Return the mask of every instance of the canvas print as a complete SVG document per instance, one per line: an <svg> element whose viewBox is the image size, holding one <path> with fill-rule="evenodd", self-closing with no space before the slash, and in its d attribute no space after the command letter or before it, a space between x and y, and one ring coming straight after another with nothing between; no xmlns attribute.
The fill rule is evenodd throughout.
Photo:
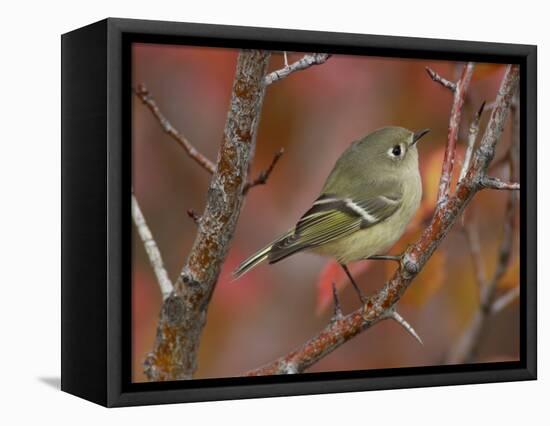
<svg viewBox="0 0 550 426"><path fill-rule="evenodd" d="M132 188L131 381L144 382L371 370L513 361L520 360L519 164L520 156L519 65L411 59L309 52L249 50L181 45L133 43L131 109Z"/></svg>

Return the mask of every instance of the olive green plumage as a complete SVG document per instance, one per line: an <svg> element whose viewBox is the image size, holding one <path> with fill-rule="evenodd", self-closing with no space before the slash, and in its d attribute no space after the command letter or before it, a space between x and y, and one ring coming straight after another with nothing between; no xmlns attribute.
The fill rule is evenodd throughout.
<svg viewBox="0 0 550 426"><path fill-rule="evenodd" d="M382 254L392 246L400 237L419 206L422 194L422 187L419 169L416 143L428 130L414 133L401 127L383 127L353 143L338 159L326 181L318 198L292 229L243 262L234 273L237 278L265 260L272 264L298 252L306 250L334 258L344 266L348 262Z"/></svg>

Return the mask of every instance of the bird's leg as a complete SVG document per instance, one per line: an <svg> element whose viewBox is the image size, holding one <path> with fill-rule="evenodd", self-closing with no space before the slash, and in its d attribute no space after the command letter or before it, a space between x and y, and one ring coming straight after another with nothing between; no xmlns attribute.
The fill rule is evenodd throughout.
<svg viewBox="0 0 550 426"><path fill-rule="evenodd" d="M402 258L402 255L375 255L368 257L364 260L386 260L395 261L400 263Z"/></svg>
<svg viewBox="0 0 550 426"><path fill-rule="evenodd" d="M356 283L351 274L349 270L345 264L340 264L347 276L351 282L354 288L357 293L360 300L362 304L363 305L367 304L368 300L368 299L362 292Z"/></svg>

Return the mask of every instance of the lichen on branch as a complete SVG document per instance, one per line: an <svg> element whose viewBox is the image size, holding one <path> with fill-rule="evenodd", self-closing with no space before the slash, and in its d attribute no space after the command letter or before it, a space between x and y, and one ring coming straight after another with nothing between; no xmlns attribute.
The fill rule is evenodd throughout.
<svg viewBox="0 0 550 426"><path fill-rule="evenodd" d="M175 291L163 304L159 320L154 348L145 361L145 375L152 381L191 379L197 367L197 354L211 296L230 245L244 198L243 192L254 151L257 131L265 90L262 80L266 72L270 53L257 50L244 50L239 53L228 113L215 169L209 186L206 206L201 216L196 238L187 260L175 284Z"/></svg>

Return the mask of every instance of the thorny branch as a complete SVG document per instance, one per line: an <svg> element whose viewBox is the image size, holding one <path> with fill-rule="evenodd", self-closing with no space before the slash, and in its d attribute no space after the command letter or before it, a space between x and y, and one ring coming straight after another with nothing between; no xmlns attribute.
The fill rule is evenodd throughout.
<svg viewBox="0 0 550 426"><path fill-rule="evenodd" d="M511 100L519 79L519 66L512 65L507 68L499 89L495 105L478 150L474 154L472 162L463 180L458 184L455 193L441 200L436 207L433 218L418 240L406 250L402 257L401 265L390 280L376 293L368 301L364 306L341 318L335 316L329 324L318 334L293 351L264 366L248 372L247 375L289 374L302 372L328 354L363 331L371 327L382 320L387 319L402 295L427 262L475 194L482 188L481 181L486 175L488 167L494 156L496 145L501 136ZM450 162L455 157L454 153L445 157L445 161ZM448 164L443 170L444 175L451 168ZM454 149L456 144L447 142ZM467 67L462 74L469 72ZM461 90L460 83L457 91Z"/></svg>
<svg viewBox="0 0 550 426"><path fill-rule="evenodd" d="M449 123L447 143L445 151L441 174L437 199L439 203L445 201L449 195L456 150L456 145L458 137L461 116L466 92L469 86L473 72L474 64L470 62L464 66L459 80L451 86L442 82L450 83L438 75L427 67L428 72L433 80L442 84L453 92L453 100Z"/></svg>
<svg viewBox="0 0 550 426"><path fill-rule="evenodd" d="M304 56L299 60L289 65L285 63L285 67L281 69L272 72L265 76L263 80L264 85L268 86L273 83L287 77L294 72L304 70L311 67L311 66L323 64L330 58L331 54L321 53L312 53ZM285 53L285 62L286 60L286 51Z"/></svg>

